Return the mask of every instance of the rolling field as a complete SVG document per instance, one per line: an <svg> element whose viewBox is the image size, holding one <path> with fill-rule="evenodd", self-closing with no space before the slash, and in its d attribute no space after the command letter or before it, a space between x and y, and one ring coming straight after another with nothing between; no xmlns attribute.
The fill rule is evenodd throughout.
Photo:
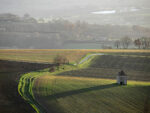
<svg viewBox="0 0 150 113"><path fill-rule="evenodd" d="M61 69L58 71L51 73L47 71L46 75L43 73L44 76L40 76L39 78L35 79L33 86L33 93L35 98L41 106L48 113L107 113L145 113L149 113L150 101L150 75L149 71L150 63L149 53L142 54L140 53L128 53L124 54L118 53L111 53L111 54L99 56L94 56L82 64L78 66L63 66L66 70ZM138 80L138 82L132 81L128 81L128 86L121 86L117 85L115 80L111 80L116 78L117 73L121 70L119 69L123 69L127 72L129 80ZM141 81L148 81L146 82L139 82ZM100 79L104 77L106 79Z"/></svg>
<svg viewBox="0 0 150 113"><path fill-rule="evenodd" d="M24 103L20 100L16 101L18 99L17 86L19 81L18 89L19 93L25 101L31 105L38 113L46 113L44 112L53 113L111 113L150 113L150 81L150 50L0 50L0 57L1 61L8 60L4 62L4 68L3 63L0 67L1 71L0 71L2 83L0 83L0 97L4 100L0 100L2 103L6 103L10 107L14 107L15 111L18 103ZM46 69L40 71L37 69L43 69L43 66L39 67L37 63L53 63L53 59L58 55L66 56L69 60L71 64L60 67L60 70L56 70L54 73L49 72L50 66ZM129 80L139 80L137 81L129 81L127 86L121 86L117 85L115 79L117 74L122 68L127 74ZM76 63L78 63L85 58L90 54L94 54L97 53L104 53L104 55L98 56L93 56L83 63L79 65L71 65ZM12 60L20 61L21 65L14 64L12 69L10 65ZM8 84L15 81L15 87L11 88L10 89ZM26 110L23 112L31 111L28 108L18 108L18 112L24 109ZM37 62L33 65L27 65L23 62ZM32 70L36 72L27 73ZM0 112L3 107L1 103ZM9 73L12 79L9 79ZM35 111L32 108L31 112ZM17 96L13 97L15 93ZM5 62L10 62L10 64L6 63ZM13 75L12 72L16 72ZM5 83L2 81L8 81ZM5 95L8 95L8 99ZM7 113L5 110L3 113ZM16 111L11 113L17 113Z"/></svg>
<svg viewBox="0 0 150 113"><path fill-rule="evenodd" d="M107 79L84 78L80 77L72 77L56 76L46 75L38 78L35 80L33 88L34 94L38 102L46 109L47 113L149 113L150 111L150 96L149 98L150 92L150 83L129 81L127 86L121 86L117 85L115 80Z"/></svg>

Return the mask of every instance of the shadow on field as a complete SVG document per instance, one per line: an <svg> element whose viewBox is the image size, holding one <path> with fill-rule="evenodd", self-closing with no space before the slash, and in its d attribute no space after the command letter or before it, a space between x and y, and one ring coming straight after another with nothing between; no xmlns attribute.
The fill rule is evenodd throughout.
<svg viewBox="0 0 150 113"><path fill-rule="evenodd" d="M19 95L18 90L18 86L19 80L22 74L33 71L35 71L47 68L53 65L51 64L42 64L38 63L20 62L14 61L0 60L0 113L35 113L35 110Z"/></svg>
<svg viewBox="0 0 150 113"><path fill-rule="evenodd" d="M78 94L87 92L92 91L105 89L120 86L118 84L115 83L106 85L95 86L87 88L80 89L69 91L58 93L47 96L46 98L51 99L55 99L69 96Z"/></svg>

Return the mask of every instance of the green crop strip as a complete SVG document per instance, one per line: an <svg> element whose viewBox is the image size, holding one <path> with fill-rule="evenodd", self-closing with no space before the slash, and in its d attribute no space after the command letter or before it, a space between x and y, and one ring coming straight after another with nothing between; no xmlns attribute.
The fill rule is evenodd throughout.
<svg viewBox="0 0 150 113"><path fill-rule="evenodd" d="M23 99L27 101L35 110L37 113L45 113L45 111L41 106L35 99L32 89L34 84L35 79L44 74L44 72L40 73L42 72L31 72L33 73L29 73L22 75L22 77L20 79L18 87L18 91L20 95L21 95Z"/></svg>

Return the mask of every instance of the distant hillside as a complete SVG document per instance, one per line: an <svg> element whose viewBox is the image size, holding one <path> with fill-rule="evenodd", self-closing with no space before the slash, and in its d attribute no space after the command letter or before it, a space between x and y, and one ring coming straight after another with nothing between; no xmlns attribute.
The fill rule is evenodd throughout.
<svg viewBox="0 0 150 113"><path fill-rule="evenodd" d="M50 21L47 23L41 23L32 17L28 16L30 15L25 15L24 17L20 17L16 15L10 14L1 14L0 17L0 47L3 48L31 48L46 49L59 48L63 48L63 46L69 43L79 42L98 43L105 43L103 44L111 43L114 41L126 36L130 37L130 38L134 39L142 37L150 37L150 28L148 28L137 26L129 26L111 25L107 25L89 24L85 22L82 22L78 21L74 23L71 22L66 20L61 19L57 20Z"/></svg>

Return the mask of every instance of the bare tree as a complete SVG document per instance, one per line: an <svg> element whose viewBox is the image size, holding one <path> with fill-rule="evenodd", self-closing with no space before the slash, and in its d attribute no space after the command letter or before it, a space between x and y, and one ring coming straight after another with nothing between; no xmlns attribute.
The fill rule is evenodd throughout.
<svg viewBox="0 0 150 113"><path fill-rule="evenodd" d="M141 40L141 44L143 49L146 49L150 47L150 38L144 37L143 37L139 40Z"/></svg>
<svg viewBox="0 0 150 113"><path fill-rule="evenodd" d="M54 59L54 62L53 60L54 64L56 64L58 70L59 70L60 65L69 64L69 60L64 56L57 55Z"/></svg>
<svg viewBox="0 0 150 113"><path fill-rule="evenodd" d="M142 44L140 39L136 39L135 41L134 39L134 45L138 47L140 49Z"/></svg>
<svg viewBox="0 0 150 113"><path fill-rule="evenodd" d="M126 36L127 37L122 38L121 40L123 48L127 49L131 43L132 42L131 38L130 38Z"/></svg>
<svg viewBox="0 0 150 113"><path fill-rule="evenodd" d="M120 46L121 45L119 40L118 40L114 42L114 46L118 49Z"/></svg>

